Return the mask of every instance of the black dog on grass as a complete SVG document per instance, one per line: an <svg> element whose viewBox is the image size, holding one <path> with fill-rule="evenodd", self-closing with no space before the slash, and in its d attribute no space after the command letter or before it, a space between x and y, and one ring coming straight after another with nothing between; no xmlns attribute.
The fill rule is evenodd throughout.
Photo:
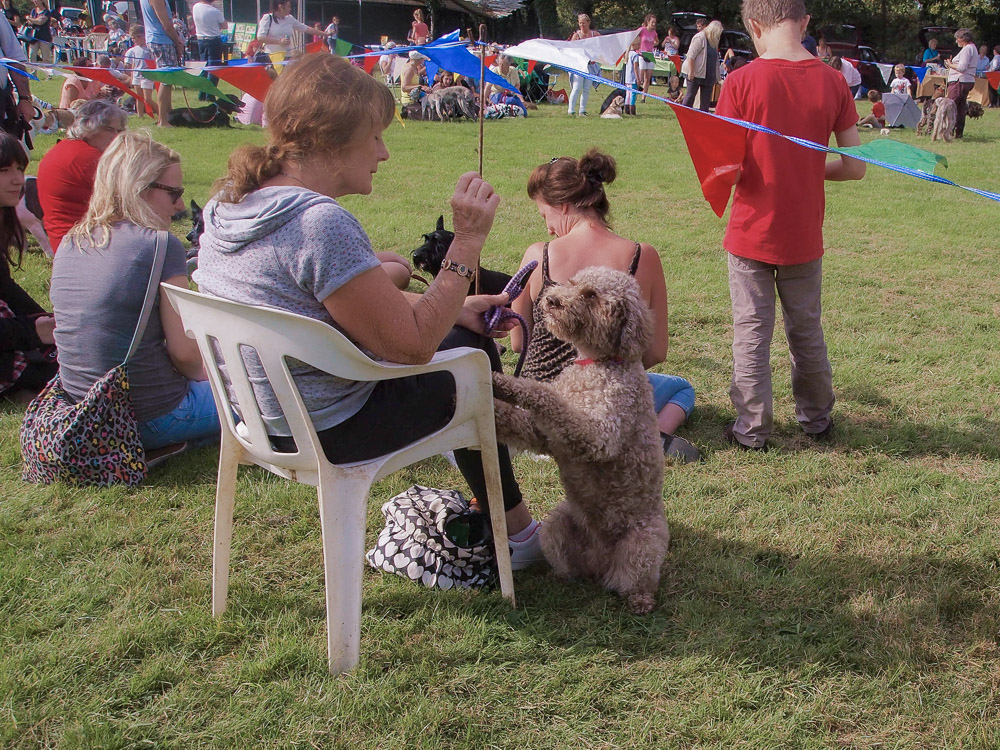
<svg viewBox="0 0 1000 750"><path fill-rule="evenodd" d="M195 128L221 127L226 128L231 127L231 116L243 109L243 103L233 97L218 98L215 102L204 106L192 108L186 107L173 109L169 115L168 120L171 126Z"/></svg>
<svg viewBox="0 0 1000 750"><path fill-rule="evenodd" d="M454 233L444 229L443 215L439 217L435 231L423 235L425 242L412 252L413 266L436 276L440 270L441 264L454 238ZM480 285L480 293L493 295L502 293L506 285L511 279L510 275L480 267L479 271ZM469 294L473 294L475 289L475 281L470 284Z"/></svg>

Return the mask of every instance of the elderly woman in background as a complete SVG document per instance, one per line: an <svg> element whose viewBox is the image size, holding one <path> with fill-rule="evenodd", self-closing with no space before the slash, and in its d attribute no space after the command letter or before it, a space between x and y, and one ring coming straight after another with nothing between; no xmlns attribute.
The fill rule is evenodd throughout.
<svg viewBox="0 0 1000 750"><path fill-rule="evenodd" d="M426 363L440 347L475 346L485 350L495 368L500 368L495 343L482 336L482 314L490 305L507 302L506 296L468 296L470 279L492 224L499 199L490 185L471 173L461 176L451 200L455 235L441 271L422 295L407 294L394 287L359 220L338 202L343 196L371 194L375 172L390 156L381 136L395 114L395 99L386 87L342 58L320 53L308 55L280 76L268 91L269 142L265 145L243 145L231 155L226 176L217 184L217 194L204 208L205 223L195 280L202 291L246 304L272 306L334 325L372 357L398 363ZM328 460L336 464L368 460L398 449L447 425L455 408L455 380L447 373L433 373L376 382L359 382L336 377L301 363L291 368ZM514 569L523 568L541 559L538 527L525 506L506 449L500 448L500 472ZM243 356L273 443L280 450L295 450L289 428L254 353ZM487 496L480 453L456 449L454 458L482 508L501 499Z"/></svg>
<svg viewBox="0 0 1000 750"><path fill-rule="evenodd" d="M956 115L955 138L963 138L968 106L967 99L974 86L976 71L979 57L972 33L968 28L960 28L955 33L955 38L960 52L952 58L945 60L944 64L949 70L947 78L947 97L955 102L957 111Z"/></svg>
<svg viewBox="0 0 1000 750"><path fill-rule="evenodd" d="M682 103L689 108L693 105L696 94L700 92L699 108L707 112L710 108L714 86L718 79L719 62L718 45L723 29L722 23L714 19L705 29L697 33L692 39L684 65L685 73L688 77L686 94Z"/></svg>
<svg viewBox="0 0 1000 750"><path fill-rule="evenodd" d="M97 98L101 95L101 84L71 72L64 81L61 92L59 107L64 109L69 108L75 102L79 100L87 101ZM90 60L86 56L73 59L71 65L78 68L91 66Z"/></svg>
<svg viewBox="0 0 1000 750"><path fill-rule="evenodd" d="M50 294L57 323L56 342L59 349L59 375L68 397L81 400L93 384L124 359L139 319L154 260L158 230L169 230L172 216L184 208L180 155L142 133L123 133L107 149L99 161L90 205L84 217L71 229L54 261ZM138 349L128 364L131 399L144 448L149 451L216 436L220 429L217 412L195 340L186 337L180 318L169 304L162 304L159 291ZM162 271L157 281L187 287L185 248L177 238L168 234Z"/></svg>
<svg viewBox="0 0 1000 750"><path fill-rule="evenodd" d="M46 153L39 164L37 176L39 201L42 207L44 227L54 251L58 251L59 244L66 233L86 212L93 188L98 162L102 154L117 136L127 129L127 114L115 104L103 99L93 99L77 108L75 120L68 130L68 138L61 141Z"/></svg>

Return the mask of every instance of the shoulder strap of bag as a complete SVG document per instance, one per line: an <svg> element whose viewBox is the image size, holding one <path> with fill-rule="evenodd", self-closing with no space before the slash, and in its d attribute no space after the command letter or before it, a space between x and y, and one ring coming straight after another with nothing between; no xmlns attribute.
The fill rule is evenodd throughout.
<svg viewBox="0 0 1000 750"><path fill-rule="evenodd" d="M125 365L135 352L140 344L151 313L154 302L159 289L159 285L165 260L167 240L168 233L163 230L158 230L156 236L153 263L141 313L128 352L121 365Z"/></svg>

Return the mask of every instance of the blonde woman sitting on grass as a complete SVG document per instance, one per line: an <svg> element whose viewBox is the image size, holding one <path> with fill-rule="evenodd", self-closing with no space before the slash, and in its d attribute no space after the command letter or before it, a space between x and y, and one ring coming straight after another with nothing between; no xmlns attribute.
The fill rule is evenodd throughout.
<svg viewBox="0 0 1000 750"><path fill-rule="evenodd" d="M172 215L184 209L180 155L141 132L123 132L108 147L98 163L93 193L86 215L68 232L54 261L50 295L56 320L55 340L59 350L59 372L63 387L71 399L81 400L95 382L124 360L140 315L153 264L157 231L170 229ZM128 364L131 398L144 447L149 450L217 436L220 430L216 407L195 341L186 336L180 318L169 304L161 304L159 291L139 347ZM168 235L162 272L157 280L186 288L188 281L184 247L176 237Z"/></svg>

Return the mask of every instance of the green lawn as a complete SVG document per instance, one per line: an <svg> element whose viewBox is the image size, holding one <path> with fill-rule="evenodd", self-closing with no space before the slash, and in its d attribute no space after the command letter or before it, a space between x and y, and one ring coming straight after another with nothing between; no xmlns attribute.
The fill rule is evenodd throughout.
<svg viewBox="0 0 1000 750"><path fill-rule="evenodd" d="M365 574L361 665L338 679L326 674L321 550L315 493L247 468L239 482L229 611L217 622L208 612L216 451L207 448L178 458L134 491L25 486L19 479L18 408L3 407L0 426L0 741L2 747L672 748L997 748L1000 744L1000 510L1000 401L1000 281L996 268L998 206L973 194L871 168L865 181L827 186L825 324L838 398L835 443L818 448L802 436L793 417L786 346L779 334L773 347L778 451L753 456L727 447L720 434L733 411L728 399L731 329L721 221L703 201L675 119L662 104L647 104L625 121L567 119L562 108L543 108L525 121L490 122L486 128L485 173L504 197L483 263L513 272L526 245L544 238L544 227L523 186L533 166L598 145L617 157L621 177L608 188L616 231L659 248L664 262L671 309L671 349L663 370L688 376L698 392L696 415L684 433L705 451L705 464L667 469L663 495L674 536L656 610L645 618L628 615L621 600L588 583L558 581L541 568L516 575L519 609L511 610L497 593L435 592L370 570ZM345 198L379 248L408 253L446 208L455 179L477 165L475 124L410 123L386 131L392 159L378 171L373 196ZM227 131L166 131L156 135L183 154L188 193L202 203L235 144L264 138L260 130L239 128ZM960 142L934 145L951 163L944 175L961 184L996 190L1000 115L989 109ZM435 458L376 484L369 505L369 542L378 534L381 502L413 483L466 489L444 460ZM529 503L540 517L562 497L553 464L521 458L515 464ZM45 301L49 262L32 252L15 276ZM916 144L911 131L891 136Z"/></svg>

